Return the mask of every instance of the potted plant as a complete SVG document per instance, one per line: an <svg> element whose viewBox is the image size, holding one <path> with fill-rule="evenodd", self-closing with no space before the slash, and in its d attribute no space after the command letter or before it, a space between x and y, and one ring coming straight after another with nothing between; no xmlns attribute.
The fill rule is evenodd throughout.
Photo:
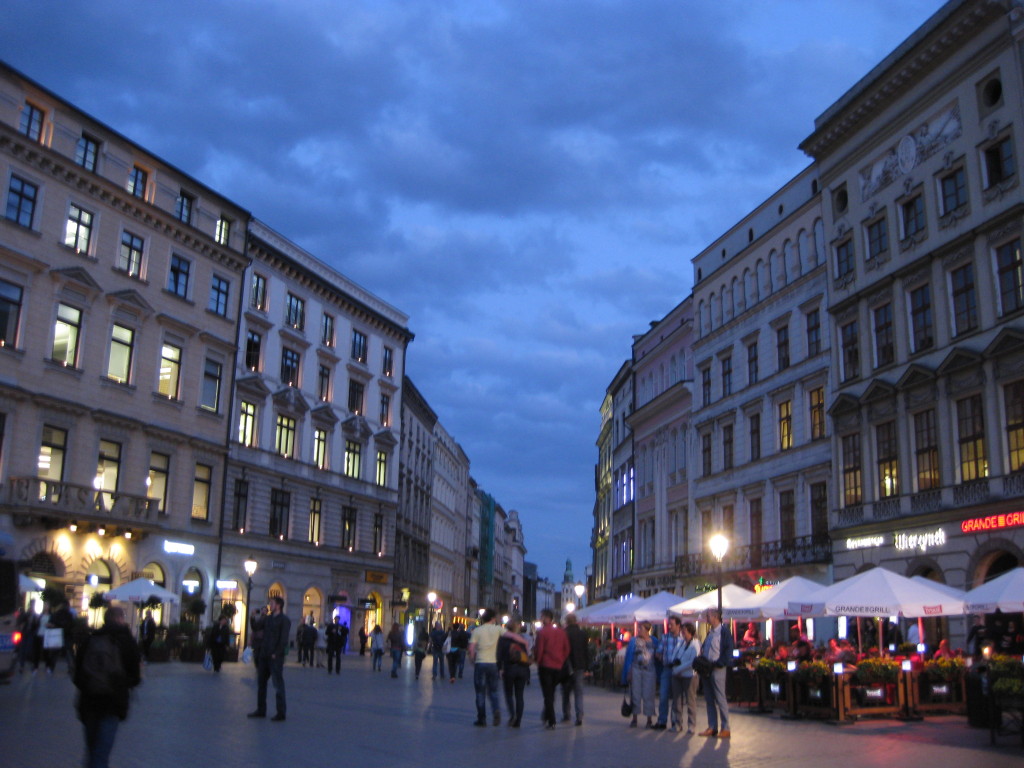
<svg viewBox="0 0 1024 768"><path fill-rule="evenodd" d="M761 678L771 683L776 683L780 681L784 678L786 667L782 662L772 659L762 657L757 662L755 666L755 673Z"/></svg>
<svg viewBox="0 0 1024 768"><path fill-rule="evenodd" d="M1019 708L1024 707L1024 664L1020 657L997 654L992 656L989 662L989 677L992 692L1000 706L1008 708Z"/></svg>
<svg viewBox="0 0 1024 768"><path fill-rule="evenodd" d="M859 663L852 677L852 681L857 688L856 693L862 705L886 705L891 703L892 693L898 678L900 668L899 663L893 660L879 657L869 657Z"/></svg>
<svg viewBox="0 0 1024 768"><path fill-rule="evenodd" d="M832 671L827 663L820 660L806 661L800 663L794 673L795 678L806 688L808 701L817 702L823 700L825 693L825 684L831 677Z"/></svg>

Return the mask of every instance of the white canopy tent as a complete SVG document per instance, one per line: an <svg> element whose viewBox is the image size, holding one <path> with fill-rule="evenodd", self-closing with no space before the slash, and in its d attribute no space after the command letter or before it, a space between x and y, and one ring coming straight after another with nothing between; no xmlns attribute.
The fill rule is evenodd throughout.
<svg viewBox="0 0 1024 768"><path fill-rule="evenodd" d="M177 603L181 600L178 595L157 585L149 579L143 578L138 578L112 589L102 594L106 601L114 600L139 603L146 601L150 596L156 596L163 602Z"/></svg>
<svg viewBox="0 0 1024 768"><path fill-rule="evenodd" d="M578 621L588 625L597 625L619 623L627 623L618 617L629 614L630 609L642 603L644 599L634 596L621 601L617 600L606 601L595 607L593 611L588 613L582 618L577 614ZM632 623L633 619L629 617L628 622Z"/></svg>
<svg viewBox="0 0 1024 768"><path fill-rule="evenodd" d="M617 608L612 608L602 613L603 623L626 624L643 621L662 622L667 618L669 607L680 602L680 596L664 591L647 598L636 598L619 603Z"/></svg>
<svg viewBox="0 0 1024 768"><path fill-rule="evenodd" d="M881 567L875 567L826 587L815 593L789 603L789 611L794 617L832 616L875 617L890 616L919 617L961 615L964 611L964 600L953 595L944 589L900 575Z"/></svg>
<svg viewBox="0 0 1024 768"><path fill-rule="evenodd" d="M1003 612L1019 612L1024 611L1024 567L1017 567L967 592L964 598L966 613L976 614L993 613L998 609Z"/></svg>
<svg viewBox="0 0 1024 768"><path fill-rule="evenodd" d="M727 620L751 621L774 620L799 617L790 608L790 601L802 601L822 589L823 585L800 576L793 576L768 590L758 593L750 593L749 596L728 607L723 607L723 618Z"/></svg>
<svg viewBox="0 0 1024 768"><path fill-rule="evenodd" d="M710 608L718 608L718 589L701 594L667 608L670 614L680 616L693 616L698 615ZM732 584L728 584L722 587L722 599L723 611L735 605L741 605L755 593Z"/></svg>

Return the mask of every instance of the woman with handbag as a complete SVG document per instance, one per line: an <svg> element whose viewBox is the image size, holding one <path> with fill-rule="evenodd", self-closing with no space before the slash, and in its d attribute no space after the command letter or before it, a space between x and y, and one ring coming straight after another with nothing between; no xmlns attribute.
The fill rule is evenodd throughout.
<svg viewBox="0 0 1024 768"><path fill-rule="evenodd" d="M698 656L699 644L695 639L695 627L693 623L687 622L681 625L681 642L676 645L673 660L665 659L666 664L672 665L671 690L671 699L673 726L674 732L682 732L683 708L687 709L687 735L694 735L696 731L696 685L697 679L694 673L693 662ZM674 617L669 620L679 622L678 618Z"/></svg>
<svg viewBox="0 0 1024 768"><path fill-rule="evenodd" d="M520 633L522 623L514 617L505 626L506 631L498 640L496 655L498 670L503 682L507 707L510 714L508 725L516 728L520 727L524 709L524 690L530 679L530 659L527 640Z"/></svg>
<svg viewBox="0 0 1024 768"><path fill-rule="evenodd" d="M637 635L631 639L626 652L621 683L629 686L632 716L629 727L636 728L638 715L642 711L647 717L646 728L653 728L653 718L656 714L655 699L655 684L657 677L655 666L655 655L660 651L660 645L657 639L651 635L651 623L646 621L639 623Z"/></svg>

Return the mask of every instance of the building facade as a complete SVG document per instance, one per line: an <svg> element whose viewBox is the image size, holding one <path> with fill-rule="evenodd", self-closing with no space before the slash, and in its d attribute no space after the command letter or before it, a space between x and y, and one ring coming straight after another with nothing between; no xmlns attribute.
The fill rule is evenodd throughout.
<svg viewBox="0 0 1024 768"><path fill-rule="evenodd" d="M446 626L457 614L464 616L467 605L465 568L467 527L466 508L468 499L470 462L460 445L450 436L441 423L437 422L434 427L434 446L429 583L432 590L436 592L441 603L440 611Z"/></svg>
<svg viewBox="0 0 1024 768"><path fill-rule="evenodd" d="M628 419L634 408L632 363L628 360L622 364L609 386L607 394L612 399L612 416L611 435L613 498L611 503L610 548L610 597L624 597L633 592L635 471L633 452L633 436Z"/></svg>

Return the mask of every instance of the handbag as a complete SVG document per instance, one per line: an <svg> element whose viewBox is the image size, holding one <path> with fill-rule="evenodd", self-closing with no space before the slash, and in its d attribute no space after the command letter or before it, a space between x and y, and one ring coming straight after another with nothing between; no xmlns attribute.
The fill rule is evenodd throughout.
<svg viewBox="0 0 1024 768"><path fill-rule="evenodd" d="M203 661L203 668L208 671L212 670L213 668L212 653L207 649Z"/></svg>
<svg viewBox="0 0 1024 768"><path fill-rule="evenodd" d="M250 664L253 660L253 649L250 647L246 647L242 653L241 661L245 664Z"/></svg>
<svg viewBox="0 0 1024 768"><path fill-rule="evenodd" d="M53 650L62 648L64 644L63 639L63 629L59 628L48 628L44 629L43 644L44 649Z"/></svg>
<svg viewBox="0 0 1024 768"><path fill-rule="evenodd" d="M628 697L628 695L624 693L623 701L621 707L621 713L623 717L630 717L632 714L632 704Z"/></svg>
<svg viewBox="0 0 1024 768"><path fill-rule="evenodd" d="M714 667L713 663L707 658L703 656L697 656L694 660L692 665L694 670L698 675L705 676L710 675Z"/></svg>

